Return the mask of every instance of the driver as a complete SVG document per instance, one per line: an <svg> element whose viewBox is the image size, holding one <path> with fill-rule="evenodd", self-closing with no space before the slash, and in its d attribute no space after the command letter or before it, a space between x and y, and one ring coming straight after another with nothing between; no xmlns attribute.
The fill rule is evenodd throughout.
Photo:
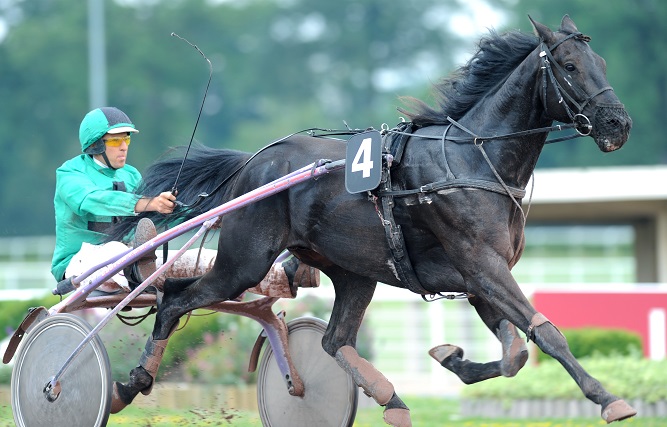
<svg viewBox="0 0 667 427"><path fill-rule="evenodd" d="M64 163L56 170L56 188L54 200L56 231L56 242L51 271L57 281L77 276L128 250L124 243L114 241L105 243L106 233L113 223L142 212L155 211L164 214L171 214L175 207L176 196L168 191L153 197L138 195L133 192L141 180L141 175L137 169L126 163L132 135L139 132L126 114L116 107L101 107L88 112L80 124L79 137L82 153ZM284 263L275 263L265 278L251 292L265 295L290 298L296 296L296 287L317 287L319 283L319 271L292 258ZM131 285L139 284L157 269L155 253L149 253L96 289L108 293L132 290ZM164 275L168 277L193 277L204 273L212 268L217 251L211 249L193 250L187 251ZM150 219L144 217L138 223L132 244L135 248L158 235ZM160 277L156 282L159 286L165 277Z"/></svg>
<svg viewBox="0 0 667 427"><path fill-rule="evenodd" d="M105 237L105 232L112 224L124 217L147 211L155 211L165 214L171 213L175 206L176 197L169 192L164 192L154 197L146 197L132 193L142 178L137 169L127 163L127 158L132 135L139 132L124 112L114 107L102 107L90 111L81 122L79 133L82 153L64 163L56 170L56 188L54 200L56 232L56 242L51 271L57 281L80 274L128 248L118 241L101 244ZM129 290L128 279L120 272L97 289L110 292L122 289ZM131 279L140 283L154 268L154 254L136 263L144 268L134 268L136 276ZM142 221L135 234L144 241L134 241L138 245L156 235L155 228L149 220Z"/></svg>

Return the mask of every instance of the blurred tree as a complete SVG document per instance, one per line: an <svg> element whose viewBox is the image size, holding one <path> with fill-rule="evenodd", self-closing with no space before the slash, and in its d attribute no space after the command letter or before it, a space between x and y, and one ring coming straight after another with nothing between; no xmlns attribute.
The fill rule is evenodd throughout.
<svg viewBox="0 0 667 427"><path fill-rule="evenodd" d="M213 64L214 74L196 139L207 145L254 150L282 136L307 127L343 127L343 119L360 128L398 122L396 95L413 92L451 68L451 46L463 42L447 32L446 20L438 19L457 6L456 0L412 0L388 6L382 0L356 1L249 0L245 1L118 0L105 2L108 90L108 103L126 111L141 131L132 146L129 162L141 170L168 147L187 143L190 139L208 76L208 65L196 50L170 35L173 31L200 47ZM0 160L0 235L51 234L53 229L52 208L55 169L64 161L78 153L77 131L81 119L88 110L87 11L81 0L4 1L0 7L0 21L8 31L0 42L0 94L3 98L0 117L0 147L5 155Z"/></svg>
<svg viewBox="0 0 667 427"><path fill-rule="evenodd" d="M2 15L9 30L0 47L0 149L3 154L0 160L0 235L46 233L53 230L53 216L54 170L61 162L77 153L78 125L86 108L86 78L85 9L78 7L64 7L56 1L32 1L20 3L6 2Z"/></svg>
<svg viewBox="0 0 667 427"><path fill-rule="evenodd" d="M129 162L141 170L170 146L186 144L190 139L207 81L208 65L196 50L169 34L175 32L200 47L213 64L213 79L195 139L207 145L252 151L282 136L309 127L342 128L344 120L358 128L398 122L397 95L412 95L426 99L429 84L454 70L454 58L460 59L473 43L463 31L460 16L463 6L456 0L409 0L388 4L382 0L307 0L190 0L109 0L105 1L108 91L108 103L126 111L142 132L134 138ZM64 161L80 152L77 135L80 120L88 110L87 4L78 0L7 0L0 3L0 148L0 235L51 234L53 229L54 170ZM666 17L667 3L646 0L630 3L612 0L613 7L601 2L524 0L486 0L507 13L513 26L531 31L526 13L556 28L563 14L569 12L582 31L593 36L592 47L608 60L609 79L636 122L630 141L620 153L604 156L586 139L547 147L540 166L557 166L659 163L667 161L667 150L657 134L666 96L664 70L666 54L660 49L665 29L647 23L650 17Z"/></svg>

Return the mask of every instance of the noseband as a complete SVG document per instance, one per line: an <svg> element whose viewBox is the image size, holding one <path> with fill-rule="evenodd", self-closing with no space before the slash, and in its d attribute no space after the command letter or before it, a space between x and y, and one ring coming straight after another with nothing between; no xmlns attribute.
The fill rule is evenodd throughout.
<svg viewBox="0 0 667 427"><path fill-rule="evenodd" d="M542 60L542 99L545 112L548 111L547 102L547 85L548 87L547 75L552 84L557 95L559 104L562 104L567 114L573 122L575 130L582 136L588 136L592 131L593 127L589 118L583 114L584 108L597 96L609 90L613 90L612 86L606 86L589 95L578 85L574 82L563 68L553 57L552 52L564 42L572 38L586 42L590 41L590 37L578 32L569 34L549 48L543 40L541 43L541 51L539 55ZM560 84L553 71L554 67L571 89L572 95ZM570 107L571 104L577 109L576 114ZM580 104L575 98L585 100ZM565 97L568 102L563 102Z"/></svg>

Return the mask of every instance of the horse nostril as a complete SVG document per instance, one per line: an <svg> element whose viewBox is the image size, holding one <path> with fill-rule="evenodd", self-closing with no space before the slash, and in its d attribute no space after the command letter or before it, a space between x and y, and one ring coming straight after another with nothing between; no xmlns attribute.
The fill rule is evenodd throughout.
<svg viewBox="0 0 667 427"><path fill-rule="evenodd" d="M594 127L597 135L611 135L619 133L628 134L632 125L632 121L622 105L623 104L600 104L595 112Z"/></svg>

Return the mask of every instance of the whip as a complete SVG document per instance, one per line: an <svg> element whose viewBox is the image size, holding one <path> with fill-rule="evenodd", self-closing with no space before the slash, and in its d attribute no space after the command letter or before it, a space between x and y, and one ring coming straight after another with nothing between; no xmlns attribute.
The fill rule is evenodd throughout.
<svg viewBox="0 0 667 427"><path fill-rule="evenodd" d="M199 52L202 56L208 63L209 67L209 77L208 81L198 115L191 137L178 173L175 181L171 191L172 195L176 195L177 191L177 185L184 166L185 161L189 152L202 112L212 77L212 65L210 61L206 56L197 46L190 42L186 39L173 32L170 34L182 40L187 43Z"/></svg>

